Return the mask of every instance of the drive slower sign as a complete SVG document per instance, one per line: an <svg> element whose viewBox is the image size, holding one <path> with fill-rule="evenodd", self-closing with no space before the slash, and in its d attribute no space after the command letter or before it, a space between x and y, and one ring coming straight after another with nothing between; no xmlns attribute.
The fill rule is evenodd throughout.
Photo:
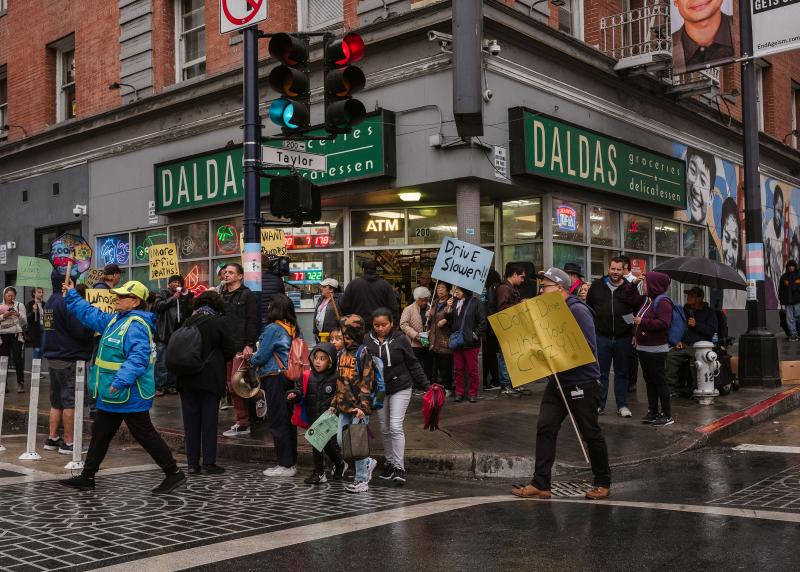
<svg viewBox="0 0 800 572"><path fill-rule="evenodd" d="M432 278L452 284L479 294L483 291L489 270L492 268L493 252L472 244L450 237L445 237L440 247L434 268L431 274Z"/></svg>
<svg viewBox="0 0 800 572"><path fill-rule="evenodd" d="M268 15L268 0L220 0L220 33L223 34L231 32L254 25L267 19Z"/></svg>

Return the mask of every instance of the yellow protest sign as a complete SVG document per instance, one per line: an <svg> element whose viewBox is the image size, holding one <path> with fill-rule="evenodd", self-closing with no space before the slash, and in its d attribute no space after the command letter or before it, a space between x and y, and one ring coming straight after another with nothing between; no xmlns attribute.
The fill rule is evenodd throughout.
<svg viewBox="0 0 800 572"><path fill-rule="evenodd" d="M172 276L180 274L177 253L177 249L175 243L166 243L164 244L153 245L148 247L149 267L149 280L157 280L163 278L167 279Z"/></svg>
<svg viewBox="0 0 800 572"><path fill-rule="evenodd" d="M114 313L115 309L116 295L107 289L86 289L86 299L91 305L107 313Z"/></svg>
<svg viewBox="0 0 800 572"><path fill-rule="evenodd" d="M498 339L513 386L516 387L547 376L593 362L595 358L578 324L560 293L554 292L528 299L508 309L489 316L489 321Z"/></svg>
<svg viewBox="0 0 800 572"><path fill-rule="evenodd" d="M260 228L260 234L261 252L262 256L285 256L287 252L285 241L285 234L283 229L273 228ZM244 239L243 232L240 236L240 252L243 251Z"/></svg>

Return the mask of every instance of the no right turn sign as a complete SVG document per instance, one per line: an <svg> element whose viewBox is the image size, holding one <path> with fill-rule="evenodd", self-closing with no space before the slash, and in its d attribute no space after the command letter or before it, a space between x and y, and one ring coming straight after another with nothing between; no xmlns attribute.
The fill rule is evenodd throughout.
<svg viewBox="0 0 800 572"><path fill-rule="evenodd" d="M242 29L263 21L267 19L268 15L268 0L220 0L220 33L223 34Z"/></svg>

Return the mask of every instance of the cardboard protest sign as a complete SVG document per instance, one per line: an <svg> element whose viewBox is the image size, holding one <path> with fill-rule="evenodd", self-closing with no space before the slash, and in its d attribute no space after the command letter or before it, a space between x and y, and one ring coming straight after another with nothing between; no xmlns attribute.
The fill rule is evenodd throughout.
<svg viewBox="0 0 800 572"><path fill-rule="evenodd" d="M595 361L595 357L578 324L560 293L555 292L528 299L488 318L499 342L512 383L514 387Z"/></svg>
<svg viewBox="0 0 800 572"><path fill-rule="evenodd" d="M85 284L89 285L93 285L103 280L104 278L104 274L103 269L95 268L89 268L83 276L83 280Z"/></svg>
<svg viewBox="0 0 800 572"><path fill-rule="evenodd" d="M283 229L273 228L261 228L260 232L261 256L285 256L287 252L285 241L285 234ZM240 236L240 251L243 251L244 237L243 232Z"/></svg>
<svg viewBox="0 0 800 572"><path fill-rule="evenodd" d="M482 293L489 272L492 268L493 252L472 244L450 237L445 237L441 244L433 270L431 274L432 278L452 284L476 293Z"/></svg>
<svg viewBox="0 0 800 572"><path fill-rule="evenodd" d="M318 451L322 451L328 442L338 431L338 417L327 410L306 430L305 435L306 440Z"/></svg>
<svg viewBox="0 0 800 572"><path fill-rule="evenodd" d="M17 260L17 272L16 285L20 286L39 287L48 289L52 288L51 278L52 266L49 260L35 257L19 256Z"/></svg>
<svg viewBox="0 0 800 572"><path fill-rule="evenodd" d="M171 276L180 274L177 253L177 249L175 243L166 243L148 247L149 265L149 280L157 280L163 278L169 279Z"/></svg>
<svg viewBox="0 0 800 572"><path fill-rule="evenodd" d="M116 294L107 289L86 289L86 299L91 305L107 313L114 313L116 305Z"/></svg>

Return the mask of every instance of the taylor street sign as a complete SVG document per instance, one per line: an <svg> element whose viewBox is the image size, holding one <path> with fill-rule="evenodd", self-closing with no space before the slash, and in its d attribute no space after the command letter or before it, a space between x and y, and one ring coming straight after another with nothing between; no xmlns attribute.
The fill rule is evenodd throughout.
<svg viewBox="0 0 800 572"><path fill-rule="evenodd" d="M582 186L679 208L685 208L685 162L553 118L519 107L509 109L511 149L511 175L537 175Z"/></svg>
<svg viewBox="0 0 800 572"><path fill-rule="evenodd" d="M279 148L264 146L262 149L262 163L297 169L303 169L313 171L327 171L327 163L326 156Z"/></svg>
<svg viewBox="0 0 800 572"><path fill-rule="evenodd" d="M219 18L220 20L220 33L223 34L239 30L253 25L266 20L268 16L268 0L220 0Z"/></svg>

